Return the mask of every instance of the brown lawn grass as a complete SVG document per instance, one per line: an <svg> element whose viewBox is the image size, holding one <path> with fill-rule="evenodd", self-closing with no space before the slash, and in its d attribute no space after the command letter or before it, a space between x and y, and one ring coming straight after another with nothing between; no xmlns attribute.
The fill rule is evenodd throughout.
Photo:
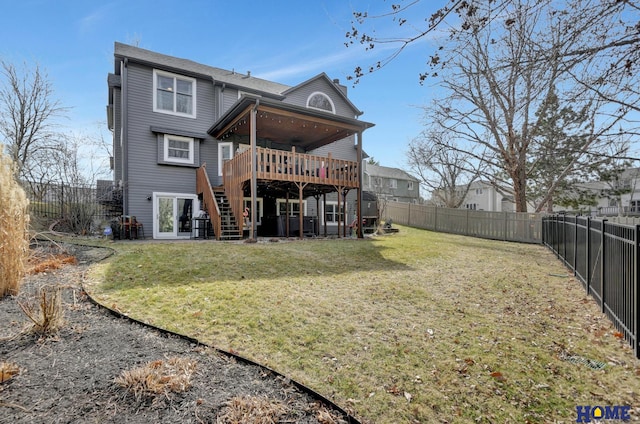
<svg viewBox="0 0 640 424"><path fill-rule="evenodd" d="M576 422L576 405L640 405L640 362L578 283L546 248L536 245L524 245L441 234L401 227L400 234L367 240L333 240L254 244L210 243L183 243L115 244L120 253L93 269L88 289L101 301L134 317L238 353L273 368L335 400L365 422L388 423L438 422L476 422L511 423ZM585 359L606 363L605 369L595 370L583 363ZM638 419L638 411L632 410L633 419Z"/></svg>

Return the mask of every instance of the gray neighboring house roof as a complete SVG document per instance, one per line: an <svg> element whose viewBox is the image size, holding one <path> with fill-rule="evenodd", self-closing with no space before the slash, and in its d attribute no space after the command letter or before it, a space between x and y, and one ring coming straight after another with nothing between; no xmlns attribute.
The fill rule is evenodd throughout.
<svg viewBox="0 0 640 424"><path fill-rule="evenodd" d="M373 165L367 163L364 168L364 172L372 176L394 179L413 181L418 182L419 180L406 172L398 168L387 167L378 165Z"/></svg>

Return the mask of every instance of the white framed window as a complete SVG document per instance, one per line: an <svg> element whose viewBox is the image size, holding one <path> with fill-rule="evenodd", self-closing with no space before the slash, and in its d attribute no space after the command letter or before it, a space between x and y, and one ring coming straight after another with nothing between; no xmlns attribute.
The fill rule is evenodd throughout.
<svg viewBox="0 0 640 424"><path fill-rule="evenodd" d="M477 204L473 203L469 203L471 204L465 204L465 207L466 209L475 210L477 209Z"/></svg>
<svg viewBox="0 0 640 424"><path fill-rule="evenodd" d="M408 190L414 190L414 182L412 181L408 181Z"/></svg>
<svg viewBox="0 0 640 424"><path fill-rule="evenodd" d="M374 186L378 187L382 185L382 179L379 177L374 177Z"/></svg>
<svg viewBox="0 0 640 424"><path fill-rule="evenodd" d="M299 200L293 200L289 199L289 216L300 216L300 207ZM286 199L277 199L277 216L286 215L286 209L287 205L286 203ZM305 199L303 202L303 216L307 214L307 203Z"/></svg>
<svg viewBox="0 0 640 424"><path fill-rule="evenodd" d="M170 162L188 164L194 164L194 138L164 134L164 162Z"/></svg>
<svg viewBox="0 0 640 424"><path fill-rule="evenodd" d="M329 96L322 92L314 92L307 98L307 107L309 108L321 110L330 112L335 114L335 107L333 102Z"/></svg>
<svg viewBox="0 0 640 424"><path fill-rule="evenodd" d="M196 79L178 75L158 70L153 70L153 111L156 112L188 117L192 118L196 118Z"/></svg>
<svg viewBox="0 0 640 424"><path fill-rule="evenodd" d="M218 144L218 175L221 176L223 175L223 167L225 163L233 158L233 142L222 142Z"/></svg>
<svg viewBox="0 0 640 424"><path fill-rule="evenodd" d="M389 187L393 189L396 189L397 187L397 180L395 179L390 179L389 182Z"/></svg>
<svg viewBox="0 0 640 424"><path fill-rule="evenodd" d="M476 195L481 195L483 192L482 188L477 188L476 191Z"/></svg>
<svg viewBox="0 0 640 424"><path fill-rule="evenodd" d="M344 223L344 204L341 204L339 211L338 207L337 202L333 201L332 202L328 201L324 206L324 221L329 225L337 225L339 220Z"/></svg>

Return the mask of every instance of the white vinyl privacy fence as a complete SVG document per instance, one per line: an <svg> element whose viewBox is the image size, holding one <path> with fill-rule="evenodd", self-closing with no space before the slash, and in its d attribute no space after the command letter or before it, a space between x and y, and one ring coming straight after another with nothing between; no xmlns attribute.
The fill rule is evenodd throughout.
<svg viewBox="0 0 640 424"><path fill-rule="evenodd" d="M396 202L388 202L385 207L383 220L391 218L395 223L412 227L441 232L491 239L531 243L542 243L542 218L546 214L506 212L491 212L466 209L455 209Z"/></svg>

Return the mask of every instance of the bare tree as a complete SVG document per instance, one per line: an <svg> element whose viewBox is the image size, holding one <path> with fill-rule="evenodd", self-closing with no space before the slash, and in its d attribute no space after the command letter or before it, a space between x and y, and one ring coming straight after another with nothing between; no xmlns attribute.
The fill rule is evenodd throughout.
<svg viewBox="0 0 640 424"><path fill-rule="evenodd" d="M42 176L42 172L45 168L38 169L42 159L48 156L48 152L58 147L59 137L55 130L55 119L63 116L66 110L54 96L53 86L46 73L37 64L31 69L25 64L22 70L17 69L14 65L4 61L0 61L0 75L3 80L0 86L0 134L11 158L16 164L16 171L19 178L25 179L33 173Z"/></svg>
<svg viewBox="0 0 640 424"><path fill-rule="evenodd" d="M539 151L541 117L556 112L551 108L563 108L570 103L581 117L571 128L566 128L572 141L570 149L564 149L565 161L554 171L556 178L551 186L545 188L546 192L537 194L542 200L539 205L546 204L559 183L575 172L584 162L586 157L594 157L609 146L610 139L629 109L617 105L613 114L610 104L595 93L580 90L572 75L588 68L590 64L574 60L567 52L574 51L583 41L573 29L572 17L553 13L536 3L530 4L513 0L514 8L504 11L501 19L495 18L458 38L454 37L446 67L440 69L447 74L440 84L446 94L428 110L430 120L437 130L446 132L459 141L452 149L467 154L486 165L483 176L504 192L513 196L517 211L525 212L534 199L527 194L533 173L532 165L537 163L535 154ZM540 60L540 50L558 52L546 60ZM557 98L557 102L545 101L552 97Z"/></svg>
<svg viewBox="0 0 640 424"><path fill-rule="evenodd" d="M482 164L475 160L468 154L457 148L452 148L454 141L447 137L445 133L434 131L426 131L410 142L407 154L407 158L410 170L413 174L417 175L423 185L431 191L434 198L439 204L449 208L456 208L460 207L469 191L472 183L480 176Z"/></svg>
<svg viewBox="0 0 640 424"><path fill-rule="evenodd" d="M359 64L348 78L357 84L362 77L382 69L412 45L432 36L435 46L433 53L424 61L431 65L446 65L446 43L449 38L466 36L483 29L508 13L520 0L441 0L437 3L430 0L399 0L398 2L384 3L384 8L379 10L353 11L351 30L346 33L345 46L351 48L360 45L374 57L368 65ZM572 0L564 2L555 2L551 0L538 0L532 3L533 9L546 9L552 12L568 16L573 23L568 29L580 35L581 39L590 38L588 42L562 53L579 61L599 56L604 67L597 73L591 73L591 79L582 81L588 89L597 89L605 81L614 83L624 75L631 76L640 64L640 27L638 20L640 5L637 0ZM620 92L638 98L638 85L620 83ZM436 70L418 70L420 81L439 74ZM541 58L559 53L540 50ZM608 100L626 103L620 95ZM381 31L380 28L392 28L387 32ZM638 105L633 101L627 105ZM389 20L391 25L385 25Z"/></svg>

